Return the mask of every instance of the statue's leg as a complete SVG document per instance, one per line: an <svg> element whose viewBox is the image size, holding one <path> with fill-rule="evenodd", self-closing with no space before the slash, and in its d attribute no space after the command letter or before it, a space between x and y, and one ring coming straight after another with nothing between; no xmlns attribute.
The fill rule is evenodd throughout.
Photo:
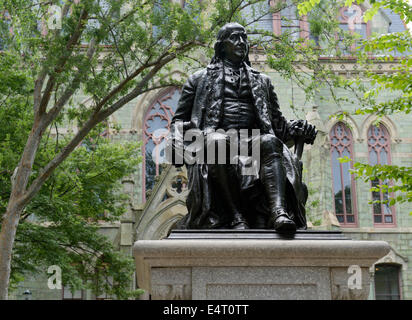
<svg viewBox="0 0 412 320"><path fill-rule="evenodd" d="M229 226L234 229L247 229L248 225L246 220L240 210L241 201L240 192L240 183L237 174L236 165L230 164L228 160L226 164L208 164L208 171L213 185L215 189L215 193L219 195L219 198L223 200L222 204L228 215L230 221ZM207 138L207 151L217 146L216 140L212 136ZM225 138L226 150L228 150L229 144L229 140ZM222 137L218 135L217 139L221 139Z"/></svg>
<svg viewBox="0 0 412 320"><path fill-rule="evenodd" d="M275 135L269 134L265 134L260 137L261 151L261 162L260 175L263 186L264 186L270 210L270 223L277 231L296 231L296 225L290 217L286 210L286 199L285 195L286 187L286 173L282 162L283 144Z"/></svg>
<svg viewBox="0 0 412 320"><path fill-rule="evenodd" d="M240 201L241 203L240 194L240 187L237 182L232 171L234 165L209 165L209 174L211 174L213 186L216 188L216 193L218 193L220 198L223 199L222 204L226 211L228 212L230 220L230 227L234 229L244 229L248 228L247 223L239 209Z"/></svg>

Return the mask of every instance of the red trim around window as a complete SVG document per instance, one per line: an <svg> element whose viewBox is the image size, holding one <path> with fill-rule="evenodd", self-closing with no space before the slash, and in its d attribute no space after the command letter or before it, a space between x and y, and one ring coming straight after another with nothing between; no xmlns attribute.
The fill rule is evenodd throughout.
<svg viewBox="0 0 412 320"><path fill-rule="evenodd" d="M164 103L165 102L172 97L176 90L180 91L180 89L176 87L171 87L161 91L158 96L154 99L152 103L146 112L143 123L143 133L142 135L143 139L142 154L143 152L142 173L142 199L144 203L146 200L146 147L147 143L151 140L155 145L159 145L164 139L164 136L158 138L154 137L150 129L148 122L150 120L154 120L155 118L159 118L168 122L165 128L170 130L171 121L175 110L177 106L170 106ZM157 103L160 107L161 112L151 112ZM158 163L156 163L156 176L160 175L160 168Z"/></svg>

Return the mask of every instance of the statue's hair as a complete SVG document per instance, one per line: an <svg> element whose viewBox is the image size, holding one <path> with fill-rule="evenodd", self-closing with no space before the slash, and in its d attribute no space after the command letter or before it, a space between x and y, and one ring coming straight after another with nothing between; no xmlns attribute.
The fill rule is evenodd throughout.
<svg viewBox="0 0 412 320"><path fill-rule="evenodd" d="M246 31L244 27L238 23L235 23L231 22L233 23L228 23L223 26L219 31L217 35L217 40L214 46L215 53L211 61L212 64L216 63L223 60L224 56L223 49L223 42L228 38L231 33L233 29L242 29ZM249 44L247 47L247 51L245 59L246 64L250 66L251 65L249 59L248 54L249 56Z"/></svg>

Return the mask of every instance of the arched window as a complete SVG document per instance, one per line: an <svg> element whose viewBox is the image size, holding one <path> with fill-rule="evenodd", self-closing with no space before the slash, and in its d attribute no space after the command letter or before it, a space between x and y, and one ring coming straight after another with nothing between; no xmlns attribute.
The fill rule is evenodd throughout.
<svg viewBox="0 0 412 320"><path fill-rule="evenodd" d="M390 136L388 130L381 124L378 126L371 125L368 131L368 143L369 161L370 165L377 165L375 164L387 165L391 165L390 140ZM394 206L390 207L388 203L373 203L373 210L374 224L379 226L380 225L391 226L395 224L394 217ZM389 194L386 192L378 192L372 191L372 200L374 201L378 200L383 201L389 199ZM371 182L373 188L374 187L384 184L389 186L390 181L384 181L376 179Z"/></svg>
<svg viewBox="0 0 412 320"><path fill-rule="evenodd" d="M242 9L241 14L247 23L245 27L258 30L263 30L269 32L273 32L273 15L270 9L270 4L266 2L256 2ZM251 34L248 34L248 39L251 40L256 39L259 35L252 32Z"/></svg>
<svg viewBox="0 0 412 320"><path fill-rule="evenodd" d="M170 88L159 95L149 108L144 118L143 131L143 184L143 200L145 200L145 196L146 190L151 190L154 186L156 176L160 175L162 168L157 160L163 156L164 149L162 144L167 133L170 128L170 124L175 111L176 111L178 101L180 97L180 90L177 88Z"/></svg>
<svg viewBox="0 0 412 320"><path fill-rule="evenodd" d="M305 39L309 38L309 26L306 15L301 17L299 16L296 4L291 0L286 0L284 7L279 11L272 13L273 27L273 32L277 35L281 35L284 33L290 34L291 39L297 40L299 37ZM270 5L275 8L279 0L270 0Z"/></svg>
<svg viewBox="0 0 412 320"><path fill-rule="evenodd" d="M334 204L335 214L338 220L342 226L353 226L357 224L357 211L355 197L355 185L353 176L349 171L351 167L349 162L344 163L340 163L339 158L347 156L353 160L353 138L350 130L343 122L339 122L334 125L330 132L331 152L331 159L333 183Z"/></svg>
<svg viewBox="0 0 412 320"><path fill-rule="evenodd" d="M346 31L355 32L361 35L363 39L367 38L370 34L370 23L364 22L362 17L364 12L360 6L354 4L350 7L342 7L339 11L339 16L340 28Z"/></svg>
<svg viewBox="0 0 412 320"><path fill-rule="evenodd" d="M339 13L339 25L342 30L348 31L352 34L356 33L360 35L363 40L369 37L371 33L371 25L369 20L366 24L363 20L363 16L364 12L360 6L354 4L350 7L344 7L340 8ZM340 41L340 46L343 51L343 53L347 55L356 50L357 43L352 44L351 48L347 48L352 52L347 52L343 44L343 41Z"/></svg>

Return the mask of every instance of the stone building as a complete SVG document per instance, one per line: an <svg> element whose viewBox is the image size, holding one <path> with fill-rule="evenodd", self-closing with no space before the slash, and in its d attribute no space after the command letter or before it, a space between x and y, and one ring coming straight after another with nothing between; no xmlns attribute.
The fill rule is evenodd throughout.
<svg viewBox="0 0 412 320"><path fill-rule="evenodd" d="M300 118L306 119L317 126L319 133L314 145L305 147L304 159L305 180L310 190L308 215L310 228L322 230L340 229L350 238L365 240L386 240L391 246L391 252L375 264L369 274L373 278L370 299L412 299L412 227L411 204L397 204L393 206L368 204L370 200L383 199L388 195L370 192L370 184L353 178L349 173L350 163L340 163L337 158L345 156L360 162L412 166L412 116L403 114L387 115L376 127L374 115L350 115L339 121L329 116L341 113L341 109L331 102L329 90L325 89L309 104L305 102L305 94L295 83L285 80L276 72L268 68L265 62L265 56L258 52L250 52L250 59L253 67L270 76L278 95L282 113L288 119ZM146 94L131 102L115 113L110 120L120 126L121 130L111 134L113 140L137 140L143 143L143 161L135 175L124 181L124 192L130 195L129 210L118 223L111 225L102 225L102 232L112 239L118 249L130 254L134 241L142 239L160 239L166 236L176 221L186 214L185 198L187 193L187 179L185 170L166 165L156 164L152 157L153 149L164 141L153 136L154 130L167 127L176 108L180 93L179 88L169 88ZM359 33L366 36L373 32L384 33L403 31L406 27L401 18L388 10L380 10L373 20L366 24L361 24ZM48 299L73 298L67 291L58 293L47 290L47 282L37 280L25 281L15 293L15 298L22 299L24 291L31 290L34 299ZM271 16L264 17L258 22L262 28L279 34L289 27L281 20L281 16L293 17L295 8L291 7ZM350 77L359 72L352 58L338 60L328 57L319 58L337 73ZM393 62L380 62L373 66L377 72L390 72ZM348 11L342 8L341 28L350 29ZM310 36L307 22L297 21L294 27ZM91 293L79 293L74 298L95 299ZM341 107L349 112L355 110L356 106L349 103ZM354 6L354 12L363 12L367 8ZM380 95L382 101L391 96L389 92ZM87 97L78 97L79 101L87 103ZM348 93L342 92L336 93L343 96ZM293 111L289 105L297 106Z"/></svg>

